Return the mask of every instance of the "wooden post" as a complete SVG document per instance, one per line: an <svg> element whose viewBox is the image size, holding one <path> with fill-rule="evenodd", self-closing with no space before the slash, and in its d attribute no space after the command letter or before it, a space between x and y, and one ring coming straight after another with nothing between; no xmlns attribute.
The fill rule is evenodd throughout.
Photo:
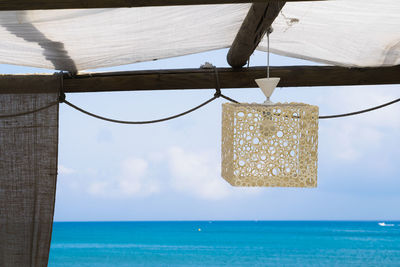
<svg viewBox="0 0 400 267"><path fill-rule="evenodd" d="M270 27L282 8L286 3L283 1L272 1L265 3L254 3L251 7L237 34L227 55L227 60L230 66L234 68L239 68L245 65L251 55L254 51L265 34Z"/></svg>

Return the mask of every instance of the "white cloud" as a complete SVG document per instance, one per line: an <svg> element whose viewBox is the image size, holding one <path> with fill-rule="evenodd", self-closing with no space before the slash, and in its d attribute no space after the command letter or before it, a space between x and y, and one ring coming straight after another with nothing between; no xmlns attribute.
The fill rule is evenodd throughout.
<svg viewBox="0 0 400 267"><path fill-rule="evenodd" d="M199 198L215 200L224 198L230 194L230 185L220 177L220 158L214 153L207 151L196 153L184 151L182 148L174 147L168 151L168 163L171 174L171 185L175 190L189 194L193 194Z"/></svg>
<svg viewBox="0 0 400 267"><path fill-rule="evenodd" d="M400 131L400 118L398 115L400 112L400 105L394 105L385 108L352 117L326 120L320 122L320 139L328 149L330 155L339 160L354 161L362 160L363 156L371 154L372 151L380 149L384 146L385 139L396 132ZM382 104L398 97L397 91L382 87L354 87L350 88L338 88L320 100L321 111L321 115L343 113L364 109Z"/></svg>
<svg viewBox="0 0 400 267"><path fill-rule="evenodd" d="M158 181L150 176L148 169L148 162L143 159L137 158L128 158L122 162L120 174L114 177L110 177L106 180L92 182L88 188L88 192L93 195L117 198L139 196L147 196L156 193L160 191L160 185Z"/></svg>
<svg viewBox="0 0 400 267"><path fill-rule="evenodd" d="M156 163L160 163L164 161L165 161L166 157L166 154L162 152L158 151L156 152L154 152L148 153L147 158L152 162Z"/></svg>
<svg viewBox="0 0 400 267"><path fill-rule="evenodd" d="M75 173L75 170L71 168L65 167L67 166L59 165L58 168L58 174L61 175L66 175L70 174Z"/></svg>
<svg viewBox="0 0 400 267"><path fill-rule="evenodd" d="M379 147L384 136L384 133L373 127L366 126L359 123L354 123L347 121L335 121L337 122L332 122L328 125L326 124L321 127L320 135L321 135L320 139L325 141L324 144L328 146L331 155L338 159L348 161L355 161L361 159L362 155L364 155L366 151Z"/></svg>
<svg viewBox="0 0 400 267"><path fill-rule="evenodd" d="M140 197L152 195L160 193L162 187L168 187L171 193L177 192L203 199L212 200L218 200L230 197L241 197L261 192L258 188L241 188L233 187L220 177L220 158L215 151L188 152L179 147L172 147L165 152L149 155L146 159L136 158L129 158L125 160L120 164L121 168L119 174L94 181L88 183L87 192L92 195L110 198L117 198ZM155 170L159 169L161 165L167 164L168 172L162 174L162 179L169 178L166 183L154 175L153 168L148 167L150 164L155 165Z"/></svg>

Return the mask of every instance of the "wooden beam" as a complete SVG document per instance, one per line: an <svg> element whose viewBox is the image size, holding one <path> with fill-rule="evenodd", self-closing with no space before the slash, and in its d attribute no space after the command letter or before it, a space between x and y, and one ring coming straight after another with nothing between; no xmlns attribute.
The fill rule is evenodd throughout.
<svg viewBox="0 0 400 267"><path fill-rule="evenodd" d="M265 34L285 4L285 1L273 1L265 3L254 3L249 10L247 15L242 24L240 29L237 34L227 55L227 60L230 66L234 68L239 68L245 65L251 55L254 51Z"/></svg>
<svg viewBox="0 0 400 267"><path fill-rule="evenodd" d="M63 83L65 93L89 92L132 91L165 90L204 89L212 89L216 86L214 69L183 69L181 70L159 70L82 74L72 77L65 75ZM357 68L350 68L330 66L300 66L270 67L271 76L282 78L277 87L345 86L350 85L368 85L391 84L400 84L400 65L392 67ZM56 75L0 75L0 93L34 93L47 92L60 89L60 77ZM253 88L257 87L254 79L266 77L266 67L253 67L241 69L218 68L220 88Z"/></svg>
<svg viewBox="0 0 400 267"><path fill-rule="evenodd" d="M59 90L61 82L61 77L58 75L36 74L29 75L19 74L14 75L10 74L2 74L0 77L0 94L23 93L47 93L57 91Z"/></svg>
<svg viewBox="0 0 400 267"><path fill-rule="evenodd" d="M143 71L108 73L102 74L82 74L75 78L64 80L65 92L87 92L110 91L165 90L178 89L176 90L189 89L206 89L215 88L215 73L213 69L186 69L182 70L171 70ZM271 76L282 78L278 87L322 86L359 85L390 84L400 84L400 66L391 67L369 68L350 68L330 66L288 66L286 67L270 67ZM255 79L266 77L266 67L252 67L242 69L220 68L218 70L219 80L221 88L253 88L257 87Z"/></svg>
<svg viewBox="0 0 400 267"><path fill-rule="evenodd" d="M36 10L59 9L76 9L99 8L119 8L155 6L167 6L190 5L220 4L258 3L269 1L269 0L83 0L31 0L0 0L0 11L11 10ZM315 0L287 0L292 2L309 1L317 1ZM281 0L270 0L272 1L283 1Z"/></svg>

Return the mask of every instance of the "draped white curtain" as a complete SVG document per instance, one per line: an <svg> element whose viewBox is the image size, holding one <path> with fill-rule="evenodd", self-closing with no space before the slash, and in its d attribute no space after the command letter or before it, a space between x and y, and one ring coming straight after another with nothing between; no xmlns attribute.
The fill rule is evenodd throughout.
<svg viewBox="0 0 400 267"><path fill-rule="evenodd" d="M21 266L47 266L51 237L55 199L57 168L58 130L58 103L50 107L35 113L16 117L0 118L0 266L8 267ZM58 97L58 92L42 94L0 94L0 116L15 114L38 109L56 101Z"/></svg>

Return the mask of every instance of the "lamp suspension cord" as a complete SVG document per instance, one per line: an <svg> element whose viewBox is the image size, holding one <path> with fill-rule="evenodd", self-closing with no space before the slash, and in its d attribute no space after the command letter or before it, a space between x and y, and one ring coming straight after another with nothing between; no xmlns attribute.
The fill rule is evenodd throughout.
<svg viewBox="0 0 400 267"><path fill-rule="evenodd" d="M267 31L267 77L269 80L270 76L270 53L269 49L270 43L269 37L271 29L270 27Z"/></svg>

